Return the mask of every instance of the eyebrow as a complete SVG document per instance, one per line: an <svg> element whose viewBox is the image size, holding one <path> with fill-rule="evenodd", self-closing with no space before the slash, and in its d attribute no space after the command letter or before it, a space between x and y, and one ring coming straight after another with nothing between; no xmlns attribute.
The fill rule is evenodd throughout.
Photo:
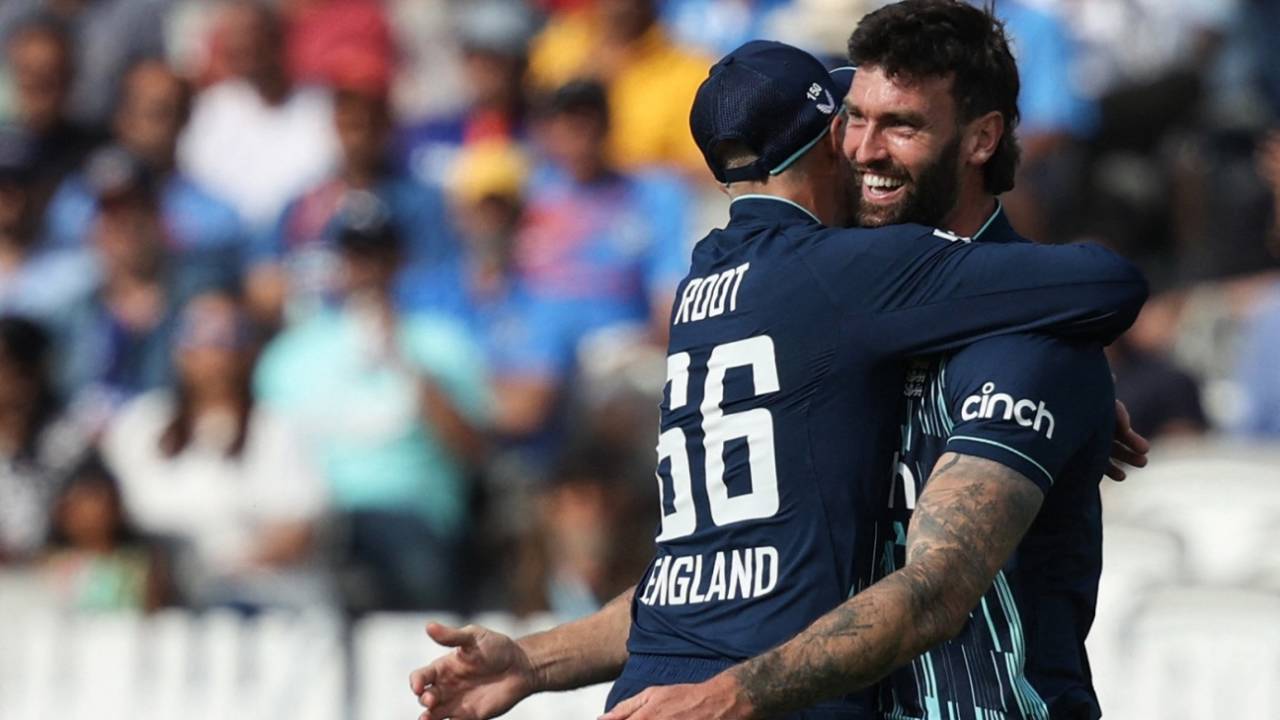
<svg viewBox="0 0 1280 720"><path fill-rule="evenodd" d="M880 115L881 124L893 126L902 125L918 128L924 127L928 124L927 117L919 113L910 111L888 112ZM865 115L857 105L846 98L844 102L845 109L850 114Z"/></svg>

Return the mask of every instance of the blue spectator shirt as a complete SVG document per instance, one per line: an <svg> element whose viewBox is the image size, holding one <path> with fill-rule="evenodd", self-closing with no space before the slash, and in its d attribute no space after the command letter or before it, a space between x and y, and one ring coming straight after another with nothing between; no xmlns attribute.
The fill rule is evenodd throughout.
<svg viewBox="0 0 1280 720"><path fill-rule="evenodd" d="M580 184L556 170L542 167L531 182L524 225L517 240L517 269L530 294L556 308L556 312L574 322L573 335L577 338L611 325L648 324L652 300L669 294L690 265L685 232L688 215L687 188L673 176L656 172L638 175L609 174L591 184Z"/></svg>
<svg viewBox="0 0 1280 720"><path fill-rule="evenodd" d="M336 239L343 202L351 190L343 181L335 178L318 185L289 203L269 233L256 239L250 254L250 264L283 263L290 278L291 309L308 311L333 300L332 294L335 289L338 258ZM424 184L405 174L389 174L379 180L371 192L385 204L403 244L408 264L423 267L435 267L457 262L458 245L442 194L436 187Z"/></svg>
<svg viewBox="0 0 1280 720"><path fill-rule="evenodd" d="M1280 284L1265 301L1261 303L1256 314L1244 329L1236 378L1244 404L1242 415L1236 429L1240 434L1262 438L1280 438L1280 371L1274 359L1280 354Z"/></svg>
<svg viewBox="0 0 1280 720"><path fill-rule="evenodd" d="M1011 41L1012 51L1017 60L1021 83L1018 104L1020 115L1019 131L1026 134L1065 132L1077 137L1087 137L1095 131L1099 120L1096 104L1082 93L1073 71L1077 68L1078 48L1062 20L1046 11L1028 5L1020 0L1003 0L996 5L996 13L1004 22Z"/></svg>
<svg viewBox="0 0 1280 720"><path fill-rule="evenodd" d="M183 174L174 172L165 179L162 186L160 202L167 233L175 249L186 250L232 249L236 252L244 252L247 248L248 236L235 210L229 205L212 195ZM45 232L48 244L55 248L81 248L87 243L98 204L81 172L64 181L52 199L45 216Z"/></svg>

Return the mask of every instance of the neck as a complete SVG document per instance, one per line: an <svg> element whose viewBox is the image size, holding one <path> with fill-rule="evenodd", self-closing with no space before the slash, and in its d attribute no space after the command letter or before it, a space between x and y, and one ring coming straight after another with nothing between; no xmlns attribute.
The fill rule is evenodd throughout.
<svg viewBox="0 0 1280 720"><path fill-rule="evenodd" d="M942 223L945 229L960 236L971 237L977 233L987 221L996 208L996 198L984 190L979 183L966 183L958 194L956 206L947 216Z"/></svg>
<svg viewBox="0 0 1280 720"><path fill-rule="evenodd" d="M21 451L30 433L31 423L30 413L15 409L0 412L0 456L7 457L13 457Z"/></svg>
<svg viewBox="0 0 1280 720"><path fill-rule="evenodd" d="M839 220L835 198L822 188L815 187L813 183L786 183L775 181L736 183L728 189L729 196L734 199L749 195L764 195L787 200L803 208L815 216L821 224L828 226L838 226Z"/></svg>
<svg viewBox="0 0 1280 720"><path fill-rule="evenodd" d="M192 415L196 417L217 412L239 412L243 397L233 387L208 385L192 395L191 400Z"/></svg>
<svg viewBox="0 0 1280 720"><path fill-rule="evenodd" d="M378 166L370 164L349 164L344 167L342 174L344 180L349 186L359 189L370 189L376 184L379 174Z"/></svg>
<svg viewBox="0 0 1280 720"><path fill-rule="evenodd" d="M268 105L274 106L283 103L288 96L289 88L288 82L281 73L269 73L253 79L252 83L259 94Z"/></svg>

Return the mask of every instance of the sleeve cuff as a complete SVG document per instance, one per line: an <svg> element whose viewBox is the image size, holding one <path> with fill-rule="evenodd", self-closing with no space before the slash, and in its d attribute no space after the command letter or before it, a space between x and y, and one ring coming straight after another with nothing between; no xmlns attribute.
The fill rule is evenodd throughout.
<svg viewBox="0 0 1280 720"><path fill-rule="evenodd" d="M1023 475L1047 493L1053 484L1053 475L1041 464L1025 453L998 441L971 436L953 435L948 441L946 451L984 458L1001 464Z"/></svg>

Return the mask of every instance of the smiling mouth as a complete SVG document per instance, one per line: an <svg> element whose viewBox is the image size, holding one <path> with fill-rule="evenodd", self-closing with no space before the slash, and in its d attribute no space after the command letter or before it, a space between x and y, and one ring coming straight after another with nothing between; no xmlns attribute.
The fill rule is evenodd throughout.
<svg viewBox="0 0 1280 720"><path fill-rule="evenodd" d="M862 194L865 199L876 201L883 201L892 200L902 193L907 182L905 178L900 178L868 172L862 174L861 179Z"/></svg>

